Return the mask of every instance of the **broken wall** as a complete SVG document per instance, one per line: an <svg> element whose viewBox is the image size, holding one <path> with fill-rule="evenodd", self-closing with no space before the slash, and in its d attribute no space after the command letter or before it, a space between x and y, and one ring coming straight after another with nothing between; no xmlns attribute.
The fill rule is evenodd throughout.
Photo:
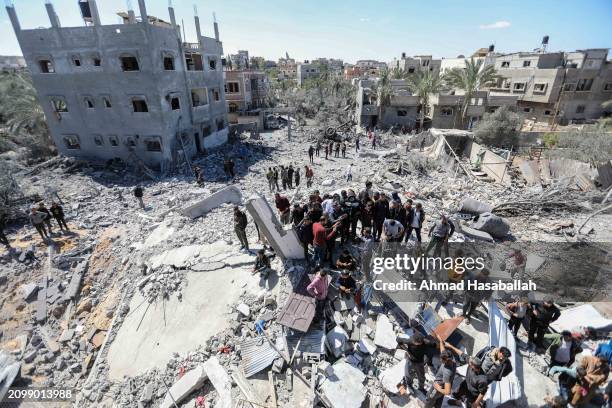
<svg viewBox="0 0 612 408"><path fill-rule="evenodd" d="M507 163L505 159L489 150L483 146L473 141L471 141L466 147L464 154L469 157L470 162L473 163L477 161L479 153L484 151L485 153L481 161L481 170L483 171L497 182L509 185L510 183L510 177L507 173Z"/></svg>

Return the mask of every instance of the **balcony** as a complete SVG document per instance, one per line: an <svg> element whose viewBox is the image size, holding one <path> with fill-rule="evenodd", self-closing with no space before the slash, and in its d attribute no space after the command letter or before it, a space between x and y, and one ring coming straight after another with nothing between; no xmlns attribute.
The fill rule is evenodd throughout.
<svg viewBox="0 0 612 408"><path fill-rule="evenodd" d="M189 50L199 50L200 48L200 44L198 43L191 43L183 42L182 46L183 46L184 49Z"/></svg>

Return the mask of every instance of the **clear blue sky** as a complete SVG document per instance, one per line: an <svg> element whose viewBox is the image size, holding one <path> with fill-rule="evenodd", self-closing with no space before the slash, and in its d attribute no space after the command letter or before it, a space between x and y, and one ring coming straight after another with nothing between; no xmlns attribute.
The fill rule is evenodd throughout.
<svg viewBox="0 0 612 408"><path fill-rule="evenodd" d="M298 60L320 57L335 57L350 62L360 59L375 59L387 61L405 51L408 55L431 54L435 57L455 57L459 54L469 55L475 50L493 43L500 52L528 51L538 47L543 34L551 37L549 50L572 50L584 48L612 48L612 0L413 0L316 0L306 1L286 0L173 0L178 20L184 19L188 40L196 40L193 19L193 4L197 4L204 35L213 36L212 11L216 12L225 53L232 53L240 49L249 50L250 54L276 60L287 52ZM23 28L49 26L43 0L13 0ZM53 0L62 26L74 26L82 24L76 0ZM0 16L0 28L3 39L0 43L0 55L21 53L5 11L3 7ZM115 11L126 10L126 0L97 0L103 24L119 23ZM147 0L148 13L168 21L167 0ZM137 0L132 0L135 9L138 15Z"/></svg>

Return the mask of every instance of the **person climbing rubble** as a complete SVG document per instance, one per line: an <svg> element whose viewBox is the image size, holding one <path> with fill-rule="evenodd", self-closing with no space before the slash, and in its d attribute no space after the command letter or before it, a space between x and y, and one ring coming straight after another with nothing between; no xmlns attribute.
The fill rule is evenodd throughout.
<svg viewBox="0 0 612 408"><path fill-rule="evenodd" d="M145 205L143 201L143 187L139 185L138 185L134 188L133 193L134 195L138 201L139 205L141 209L145 209Z"/></svg>
<svg viewBox="0 0 612 408"><path fill-rule="evenodd" d="M244 249L249 250L249 246L247 237L246 230L248 223L247 217L245 213L241 211L238 206L234 206L234 229L239 241L241 245L240 250Z"/></svg>
<svg viewBox="0 0 612 408"><path fill-rule="evenodd" d="M265 253L265 249L260 249L257 253L255 264L253 270L253 274L258 273L262 279L268 279L272 270L270 261L269 257Z"/></svg>
<svg viewBox="0 0 612 408"><path fill-rule="evenodd" d="M282 224L286 225L290 223L290 203L287 197L283 196L282 197L279 193L275 193L275 204L277 209L279 213L279 217Z"/></svg>
<svg viewBox="0 0 612 408"><path fill-rule="evenodd" d="M555 306L551 297L546 297L542 303L532 303L530 309L530 326L528 334L528 343L532 348L543 347L543 343L544 335L548 330L550 324L559 318L561 314L558 308Z"/></svg>
<svg viewBox="0 0 612 408"><path fill-rule="evenodd" d="M440 408L445 396L451 395L452 386L456 371L456 364L450 350L446 350L444 341L441 340L438 335L433 332L439 344L440 356L440 365L435 375L431 388L428 390L424 407L427 408Z"/></svg>
<svg viewBox="0 0 612 408"><path fill-rule="evenodd" d="M50 209L51 214L58 224L61 230L64 230L69 231L69 229L65 220L65 215L62 206L60 206L57 202L53 201L51 206Z"/></svg>
<svg viewBox="0 0 612 408"><path fill-rule="evenodd" d="M32 207L29 217L31 223L40 235L43 241L46 241L49 236L46 229L44 224L45 220L46 214L38 211L36 207Z"/></svg>
<svg viewBox="0 0 612 408"><path fill-rule="evenodd" d="M401 395L406 394L406 387L413 388L413 383L415 376L418 382L418 389L425 394L425 361L432 347L435 347L439 344L429 336L425 336L419 332L415 331L406 344L399 345L406 353L406 362L403 379L398 388Z"/></svg>
<svg viewBox="0 0 612 408"><path fill-rule="evenodd" d="M442 253L442 248L448 241L449 237L453 235L455 228L452 222L450 222L445 214L441 214L440 220L433 225L427 235L431 238L425 251L423 256L427 257L431 249L434 248L434 257L440 257ZM446 249L446 257L449 256L447 247Z"/></svg>

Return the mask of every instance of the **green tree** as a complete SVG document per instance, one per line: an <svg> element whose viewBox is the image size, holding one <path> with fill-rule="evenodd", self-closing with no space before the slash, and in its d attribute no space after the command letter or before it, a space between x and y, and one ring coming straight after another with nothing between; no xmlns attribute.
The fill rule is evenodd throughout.
<svg viewBox="0 0 612 408"><path fill-rule="evenodd" d="M477 90L493 85L497 79L497 73L492 65L483 66L483 60L475 60L471 57L470 60L465 59L465 68L454 68L447 73L444 78L446 83L453 88L459 89L464 91L464 99L461 114L462 125L465 121L467 114L467 108L472 97Z"/></svg>
<svg viewBox="0 0 612 408"><path fill-rule="evenodd" d="M423 129L424 121L429 109L429 99L430 95L440 92L444 88L444 83L442 78L433 74L431 71L419 71L414 74L407 77L406 79L409 87L414 94L418 97L420 110L419 118L421 131Z"/></svg>
<svg viewBox="0 0 612 408"><path fill-rule="evenodd" d="M503 146L507 147L516 146L518 143L518 129L521 123L521 118L510 106L502 106L492 113L485 114L483 119L478 122L474 130L474 136L477 142L490 146L495 146L499 147Z"/></svg>
<svg viewBox="0 0 612 408"><path fill-rule="evenodd" d="M387 69L382 69L380 73L377 83L373 86L375 93L379 112L378 116L380 121L382 120L385 108L390 105L393 92L391 84L391 72Z"/></svg>
<svg viewBox="0 0 612 408"><path fill-rule="evenodd" d="M397 67L395 67L391 69L391 79L403 79L407 77L409 75L408 74L404 69Z"/></svg>

